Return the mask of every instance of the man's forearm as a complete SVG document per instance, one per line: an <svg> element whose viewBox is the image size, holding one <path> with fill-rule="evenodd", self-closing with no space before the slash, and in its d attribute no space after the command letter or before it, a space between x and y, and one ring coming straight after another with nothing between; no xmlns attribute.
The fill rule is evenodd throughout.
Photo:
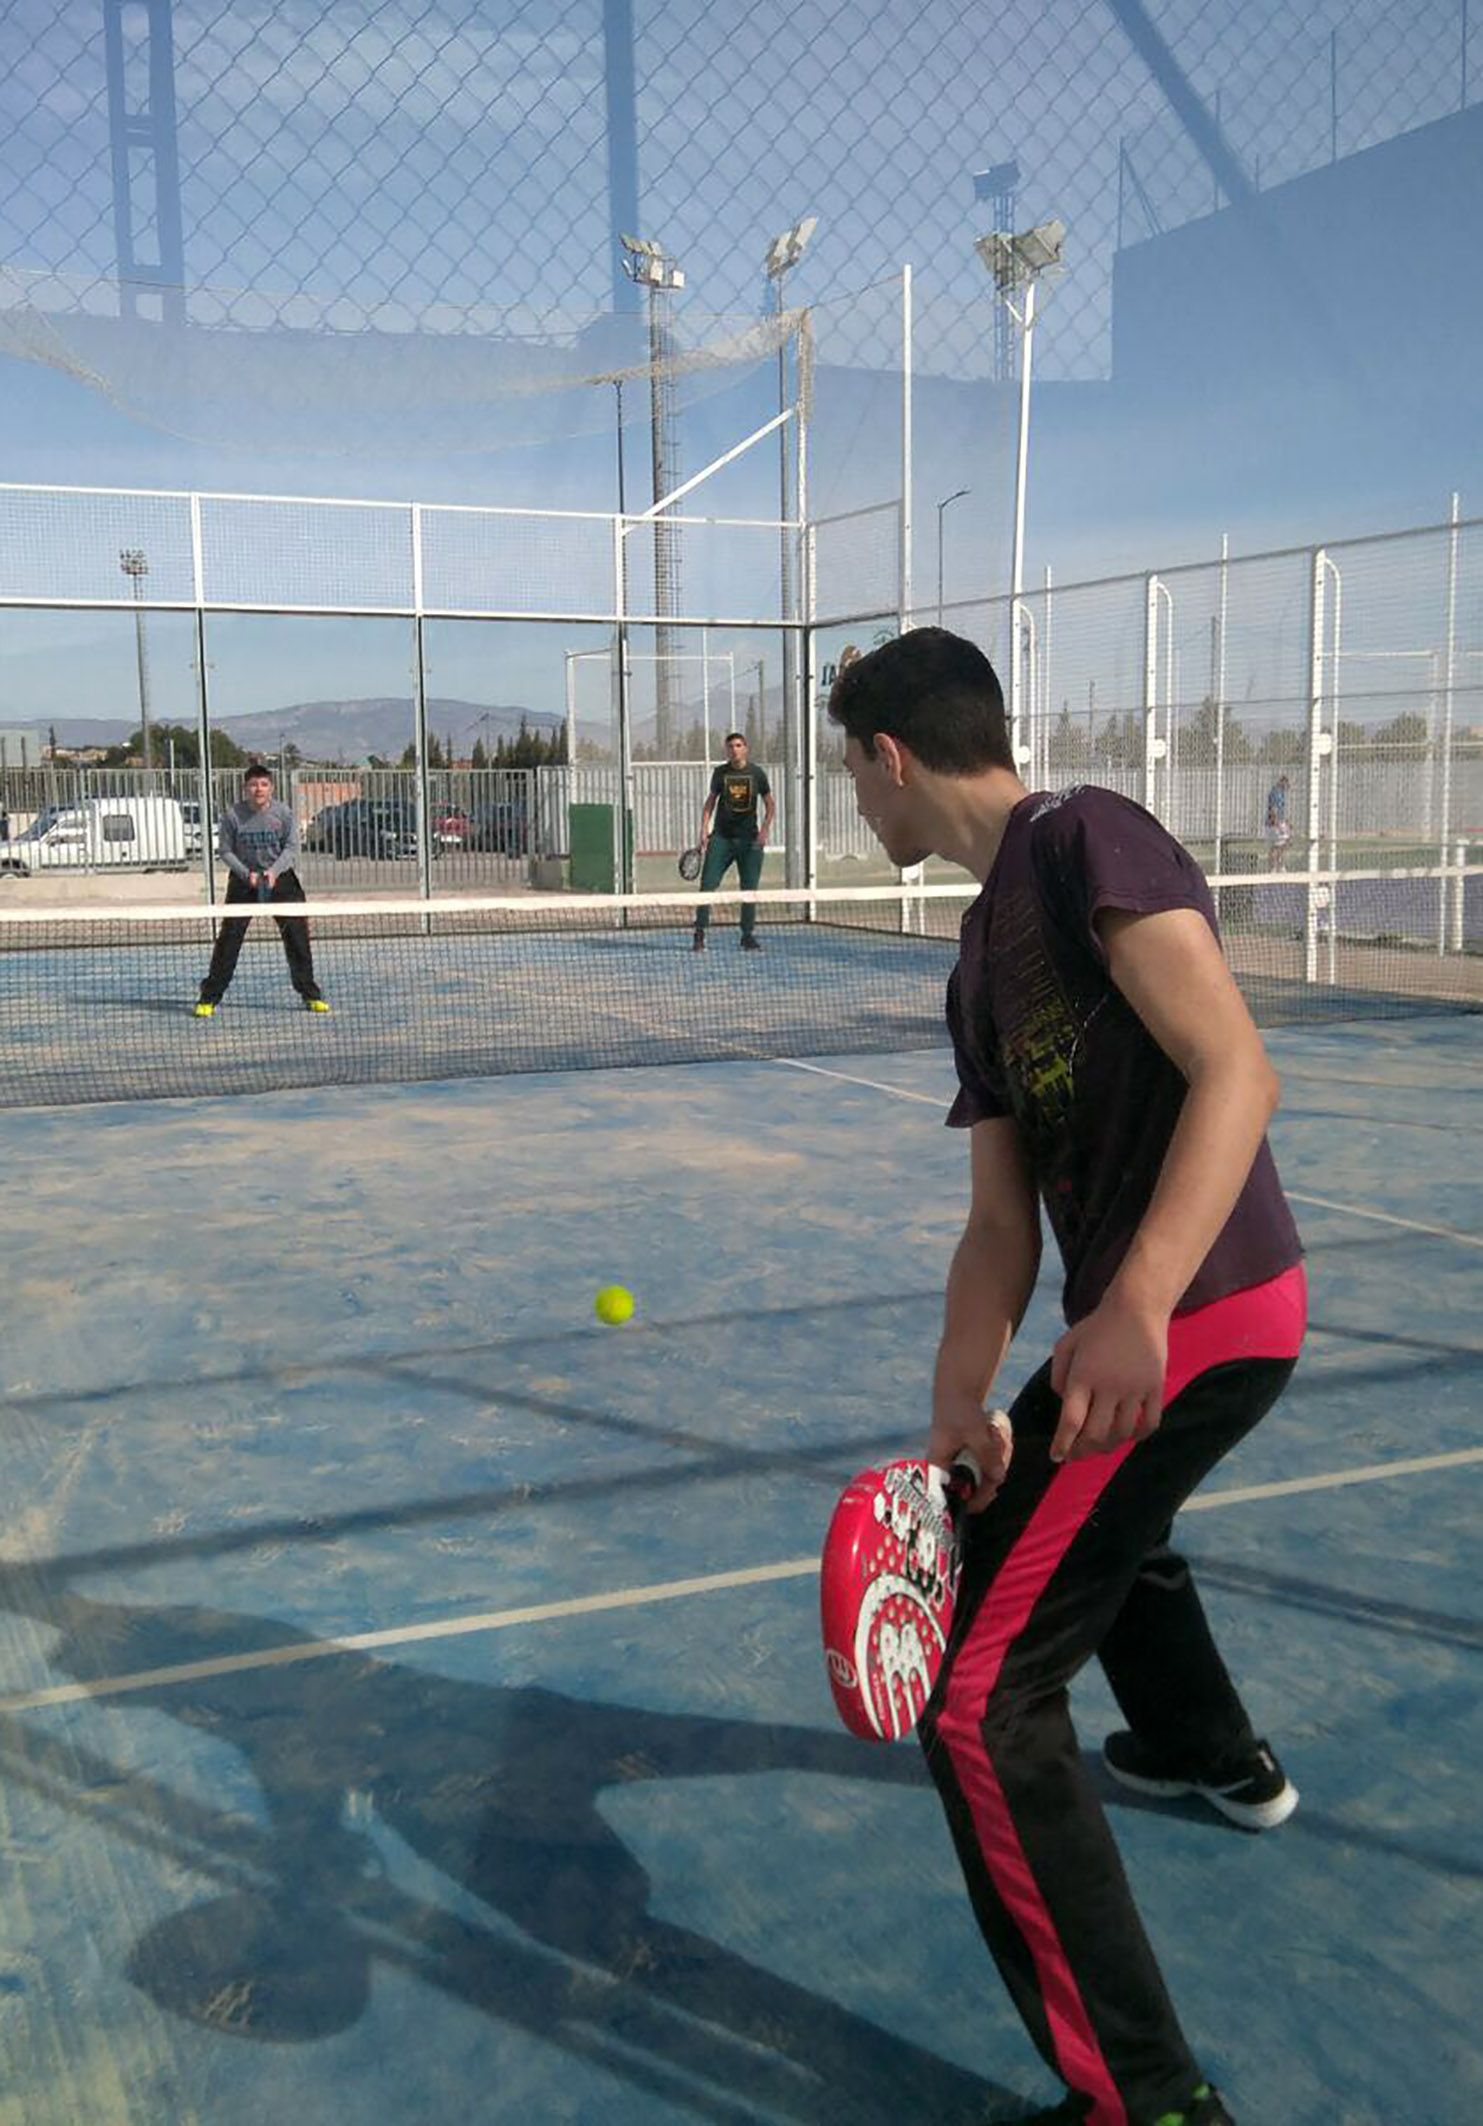
<svg viewBox="0 0 1483 2126"><path fill-rule="evenodd" d="M934 1393L971 1395L980 1402L989 1390L1027 1307L1038 1272L1040 1251L1038 1225L1033 1233L1012 1228L969 1223L958 1243L947 1278L943 1329L934 1371Z"/></svg>

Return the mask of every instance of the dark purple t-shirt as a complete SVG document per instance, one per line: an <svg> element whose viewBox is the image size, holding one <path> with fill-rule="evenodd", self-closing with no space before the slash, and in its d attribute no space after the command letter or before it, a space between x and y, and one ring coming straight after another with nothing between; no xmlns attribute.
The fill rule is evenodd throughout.
<svg viewBox="0 0 1483 2126"><path fill-rule="evenodd" d="M1196 862L1144 808L1110 791L1083 785L1054 795L1032 794L1015 806L984 889L963 919L958 963L948 986L948 1019L961 1087L948 1117L950 1127L1013 1116L1065 1265L1064 1310L1072 1323L1094 1309L1122 1261L1151 1197L1188 1087L1114 984L1093 921L1102 908L1144 913L1191 907L1218 933L1211 894ZM1301 1258L1301 1244L1265 1139L1230 1217L1175 1311L1180 1314L1275 1276Z"/></svg>

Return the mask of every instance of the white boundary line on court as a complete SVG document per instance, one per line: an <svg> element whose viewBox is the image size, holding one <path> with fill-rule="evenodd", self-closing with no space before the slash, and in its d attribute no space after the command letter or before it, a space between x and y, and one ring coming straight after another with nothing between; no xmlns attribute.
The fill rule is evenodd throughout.
<svg viewBox="0 0 1483 2126"><path fill-rule="evenodd" d="M211 1678L300 1664L328 1657L493 1632L576 1617L602 1614L706 1594L818 1576L818 1559L810 1557L559 1601L380 1630L323 1641L313 1641L0 1696L0 1716L114 1697ZM1483 1463L1483 1446L1220 1491L1186 1500L1181 1512L1209 1510Z"/></svg>
<svg viewBox="0 0 1483 2126"><path fill-rule="evenodd" d="M933 1106L940 1111L944 1111L944 1101L938 1096L926 1095L861 1076L853 1075L796 1058L770 1058L769 1060L779 1065L885 1093L905 1100Z"/></svg>
<svg viewBox="0 0 1483 2126"><path fill-rule="evenodd" d="M1465 1247L1483 1249L1483 1237L1450 1227L1420 1222L1369 1208L1286 1188L1286 1193L1291 1201L1393 1226L1403 1230L1452 1241ZM774 1059L782 1065L879 1091L895 1098L945 1108L944 1099L791 1058Z"/></svg>
<svg viewBox="0 0 1483 2126"><path fill-rule="evenodd" d="M1408 1231L1448 1240L1467 1247L1483 1250L1483 1236L1470 1234L1455 1228L1419 1222L1379 1211L1288 1189L1284 1191L1292 1201L1390 1225Z"/></svg>

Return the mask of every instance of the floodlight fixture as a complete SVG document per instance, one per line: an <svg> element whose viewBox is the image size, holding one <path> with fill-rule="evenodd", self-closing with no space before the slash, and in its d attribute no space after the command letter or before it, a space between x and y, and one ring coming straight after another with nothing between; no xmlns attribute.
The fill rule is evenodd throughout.
<svg viewBox="0 0 1483 2126"><path fill-rule="evenodd" d="M1021 172L1017 160L1009 159L972 174L975 201L981 202L1002 197L1013 192L1019 184Z"/></svg>
<svg viewBox="0 0 1483 2126"><path fill-rule="evenodd" d="M1044 223L1036 225L1015 240L1017 249L1027 272L1038 273L1060 263L1066 234L1065 224L1057 218Z"/></svg>
<svg viewBox="0 0 1483 2126"><path fill-rule="evenodd" d="M657 242L620 233L620 242L625 255L623 260L624 270L636 284L659 290L678 290L685 286L685 274Z"/></svg>
<svg viewBox="0 0 1483 2126"><path fill-rule="evenodd" d="M799 263L818 223L818 216L806 216L771 241L766 258L766 272L769 278L779 279Z"/></svg>
<svg viewBox="0 0 1483 2126"><path fill-rule="evenodd" d="M1030 284L1046 271L1061 264L1066 230L1063 221L1052 219L1018 235L996 230L976 240L975 249L1001 292L1007 292Z"/></svg>

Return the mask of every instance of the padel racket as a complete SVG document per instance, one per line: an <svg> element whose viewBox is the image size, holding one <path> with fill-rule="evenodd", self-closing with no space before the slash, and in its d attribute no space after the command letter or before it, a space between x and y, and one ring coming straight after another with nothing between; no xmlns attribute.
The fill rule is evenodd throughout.
<svg viewBox="0 0 1483 2126"><path fill-rule="evenodd" d="M699 878L702 869L703 855L700 846L685 849L679 857L677 867L681 878L687 882L692 882Z"/></svg>
<svg viewBox="0 0 1483 2126"><path fill-rule="evenodd" d="M958 1514L981 1480L976 1462L964 1454L949 1472L924 1461L899 1461L860 1472L840 1496L826 1538L821 1565L821 1623L826 1666L837 1709L846 1728L865 1739L894 1742L913 1730L933 1689L950 1632L959 1576Z"/></svg>

